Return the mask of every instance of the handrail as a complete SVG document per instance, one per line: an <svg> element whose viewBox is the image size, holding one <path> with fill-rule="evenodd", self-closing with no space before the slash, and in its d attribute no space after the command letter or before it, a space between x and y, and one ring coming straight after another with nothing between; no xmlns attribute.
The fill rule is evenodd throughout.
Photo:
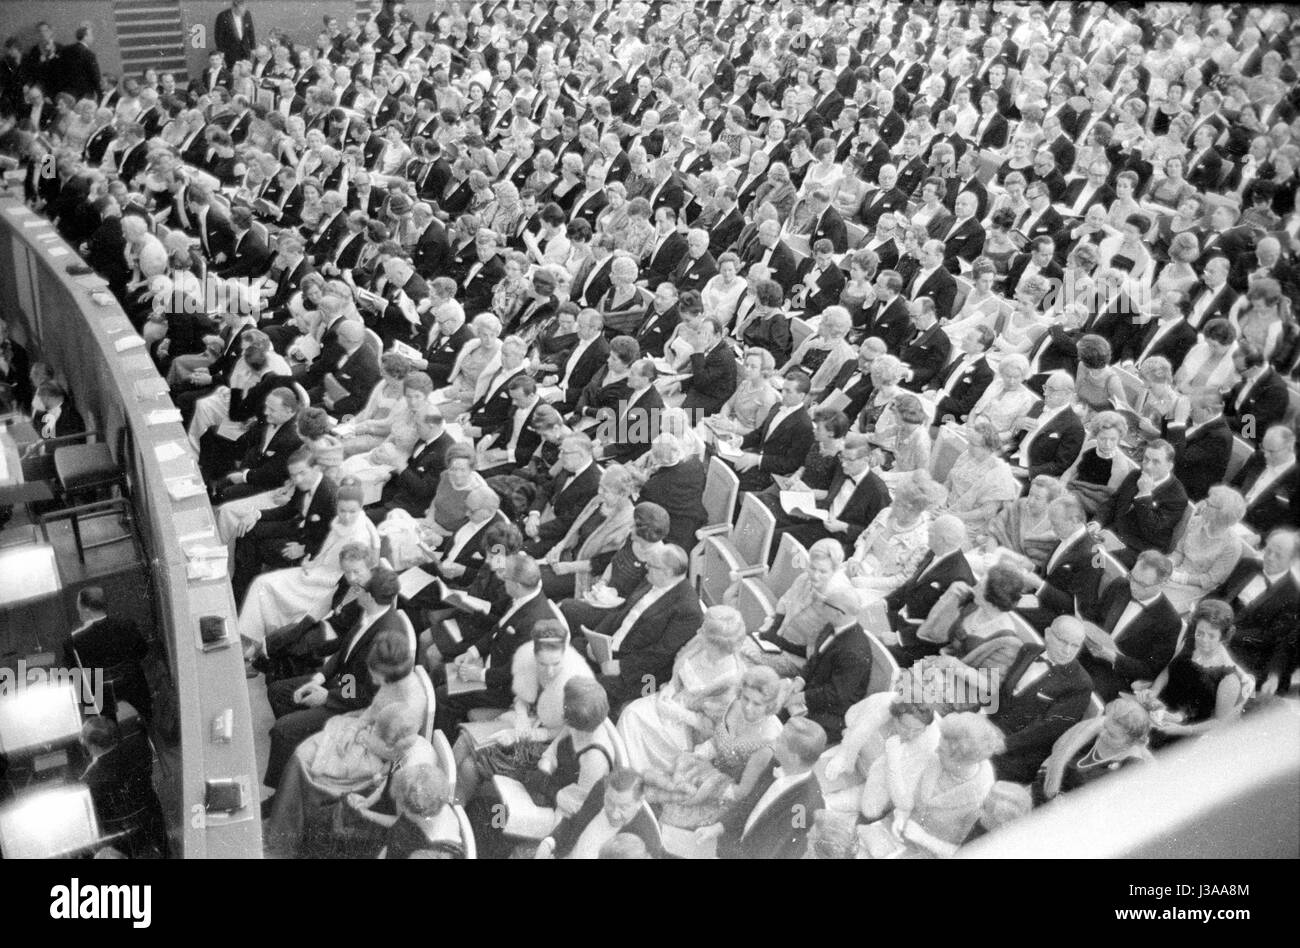
<svg viewBox="0 0 1300 948"><path fill-rule="evenodd" d="M79 404L96 408L100 435L119 452L127 443L132 457L116 459L127 471L137 522L153 576L157 613L177 691L181 766L174 776L180 809L170 811L168 823L179 830L184 858L260 856L261 845L252 721L241 651L237 646L205 652L199 646L198 625L201 615L222 615L234 629L235 606L228 581L190 584L180 538L197 523L213 523L211 508L203 496L172 502L164 482L193 468L190 457L161 462L154 448L164 442L188 444L185 431L177 422L150 426L147 413L173 406L165 392L145 400L136 383L160 379L144 348L118 352L115 343L132 332L118 304L101 305L91 296L101 279L69 276L64 268L78 260L73 249L52 234L52 226L10 195L0 193L0 304L37 343L43 357L64 371L79 396ZM249 804L232 819L208 818L203 807L207 779L247 779ZM211 721L229 709L234 714L233 740L219 744L210 738ZM124 442L118 435L124 427L131 436Z"/></svg>

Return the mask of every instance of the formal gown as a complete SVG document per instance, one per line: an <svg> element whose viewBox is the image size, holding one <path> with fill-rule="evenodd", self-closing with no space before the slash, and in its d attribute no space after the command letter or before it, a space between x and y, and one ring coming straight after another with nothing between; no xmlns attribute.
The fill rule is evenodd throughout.
<svg viewBox="0 0 1300 948"><path fill-rule="evenodd" d="M631 702L620 716L618 726L626 744L629 764L633 769L643 772L650 769L671 770L679 754L695 747L695 730L690 722L696 714L687 707L688 702L716 700L718 715L729 705L738 687L743 670L743 660L734 654L716 662L711 660L701 640L686 646L678 656L672 680L661 690Z"/></svg>
<svg viewBox="0 0 1300 948"><path fill-rule="evenodd" d="M259 641L265 638L267 632L294 621L305 615L318 616L327 610L342 572L338 554L350 543L359 543L378 554L380 538L377 529L367 517L359 516L350 527L342 527L336 519L319 552L309 563L261 574L252 581L239 616L239 628L242 636Z"/></svg>

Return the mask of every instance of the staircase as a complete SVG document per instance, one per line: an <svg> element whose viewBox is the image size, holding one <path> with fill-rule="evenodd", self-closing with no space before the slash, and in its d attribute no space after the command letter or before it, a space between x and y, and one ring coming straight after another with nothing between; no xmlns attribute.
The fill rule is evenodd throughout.
<svg viewBox="0 0 1300 948"><path fill-rule="evenodd" d="M115 0L114 7L115 24L123 61L123 75L139 78L145 69L152 68L162 72L174 72L179 87L183 88L188 80L185 46L187 36L182 19L178 0Z"/></svg>

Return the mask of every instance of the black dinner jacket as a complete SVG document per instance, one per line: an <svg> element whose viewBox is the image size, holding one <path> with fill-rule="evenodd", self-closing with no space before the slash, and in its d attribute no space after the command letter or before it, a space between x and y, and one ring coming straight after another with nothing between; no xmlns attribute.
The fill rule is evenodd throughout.
<svg viewBox="0 0 1300 948"><path fill-rule="evenodd" d="M946 268L940 266L929 275L923 283L913 285L907 288L905 295L914 300L923 297L930 297L934 302L936 315L941 323L951 318L957 287L954 277Z"/></svg>
<svg viewBox="0 0 1300 948"><path fill-rule="evenodd" d="M331 411L338 416L357 413L364 407L374 387L380 380L378 357L368 343L363 343L340 367L332 368L328 370L339 384L349 392L347 396L334 402Z"/></svg>
<svg viewBox="0 0 1300 948"><path fill-rule="evenodd" d="M1152 681L1173 657L1182 626L1178 612L1162 593L1144 608L1122 631L1116 642L1119 653L1113 663L1093 657L1085 648L1078 658L1093 680L1094 688L1104 701L1114 700L1121 691L1131 691L1134 681ZM1111 582L1096 607L1100 625L1107 633L1112 633L1132 598L1128 579Z"/></svg>
<svg viewBox="0 0 1300 948"><path fill-rule="evenodd" d="M576 405L587 385L608 362L609 344L604 336L599 336L590 343L579 358L569 376L568 384L564 393L564 403L571 411L572 406ZM566 363L558 366L558 375L563 377L567 363L567 358Z"/></svg>
<svg viewBox="0 0 1300 948"><path fill-rule="evenodd" d="M1029 447L1029 475L1031 479L1041 474L1059 476L1072 465L1082 449L1086 434L1082 421L1073 409L1068 408L1061 411L1036 434ZM1031 411L1031 417L1037 417L1043 412L1041 402ZM1027 434L1017 440L1022 443Z"/></svg>
<svg viewBox="0 0 1300 948"><path fill-rule="evenodd" d="M424 515L435 495L442 474L446 468L446 454L455 441L451 435L444 431L439 437L425 444L420 451L410 457L405 468L395 473L384 485L380 502L388 509L402 509L417 517Z"/></svg>
<svg viewBox="0 0 1300 948"><path fill-rule="evenodd" d="M958 581L973 585L975 580L969 564L961 550L947 555L929 574L924 573L934 562L934 552L927 552L910 578L885 598L890 614L891 625L896 629L919 625L928 615L943 593L949 586ZM906 619L900 615L905 608L907 613Z"/></svg>
<svg viewBox="0 0 1300 948"><path fill-rule="evenodd" d="M725 831L718 841L718 856L724 859L801 859L806 851L809 822L792 818L793 813L815 813L825 807L818 779L811 771L774 800L758 817L747 833L745 827L754 808L775 780L772 769L767 769L748 794L725 813L721 821Z"/></svg>
<svg viewBox="0 0 1300 948"><path fill-rule="evenodd" d="M1150 495L1137 500L1137 483L1142 471L1135 470L1122 482L1116 492L1098 511L1095 519L1114 533L1130 550L1139 551L1152 547L1167 553L1173 549L1173 533L1188 504L1188 494L1176 476L1171 476Z"/></svg>
<svg viewBox="0 0 1300 948"><path fill-rule="evenodd" d="M676 304L660 314L652 302L646 309L641 323L634 336L639 345L642 355L649 357L663 357L665 344L675 330L681 319Z"/></svg>
<svg viewBox="0 0 1300 948"><path fill-rule="evenodd" d="M820 274L816 283L816 290L808 294L803 311L806 319L818 315L827 307L838 303L840 294L847 280L844 271L832 261ZM796 275L796 285L802 285L805 278L816 266L816 259L810 256L800 262Z"/></svg>
<svg viewBox="0 0 1300 948"><path fill-rule="evenodd" d="M1283 686L1300 658L1297 652L1297 629L1300 625L1300 589L1293 573L1289 573L1265 590L1247 605L1242 605L1237 599L1250 582L1261 573L1259 560L1243 557L1218 596L1236 609L1236 632L1229 647L1233 655L1260 683L1270 674L1278 674Z"/></svg>
<svg viewBox="0 0 1300 948"><path fill-rule="evenodd" d="M437 388L446 386L449 382L450 375L461 349L474 336L471 327L466 323L449 336L439 332L438 339L425 350L424 357L428 364L425 370Z"/></svg>
<svg viewBox="0 0 1300 948"><path fill-rule="evenodd" d="M682 406L689 411L697 410L705 416L716 414L735 391L737 384L737 363L731 348L721 341L706 354L694 353L691 357L691 375L680 384L687 394Z"/></svg>
<svg viewBox="0 0 1300 948"><path fill-rule="evenodd" d="M686 235L675 231L664 240L658 251L653 251L646 265L646 278L648 286L653 292L660 283L671 280L679 262L685 257L687 246Z"/></svg>
<svg viewBox="0 0 1300 948"><path fill-rule="evenodd" d="M565 858L571 853L592 821L603 813L605 793L608 781L608 777L601 779L589 792L577 813L564 819L550 835L555 843L554 854L556 858ZM629 834L641 839L650 858L660 858L664 855L658 824L648 803L643 800L635 816L618 830L618 834Z"/></svg>
<svg viewBox="0 0 1300 948"><path fill-rule="evenodd" d="M693 259L684 253L672 274L671 279L678 289L679 294L691 290L701 291L708 282L718 271L717 263L712 254L706 250L699 258Z"/></svg>
<svg viewBox="0 0 1300 948"><path fill-rule="evenodd" d="M1237 403L1246 382L1239 382L1226 397L1224 411L1234 432L1243 436L1257 445L1269 428L1281 422L1289 407L1289 391L1285 380L1273 367L1267 366L1255 382L1238 408Z"/></svg>
<svg viewBox="0 0 1300 948"><path fill-rule="evenodd" d="M961 356L946 364L927 384L924 388L940 393L960 367L961 372L948 394L942 396L937 404L935 418L941 420L946 415L952 416L954 420L961 421L965 419L993 380L994 372L983 355L963 367L964 361Z"/></svg>
<svg viewBox="0 0 1300 948"><path fill-rule="evenodd" d="M577 517L596 494L601 476L600 466L593 461L577 477L564 470L557 477L549 496L540 491L532 507L545 516L545 511L549 509L554 519L549 521L543 520L539 527L539 543L544 542L551 544L563 538Z"/></svg>
<svg viewBox="0 0 1300 948"><path fill-rule="evenodd" d="M678 652L698 631L703 619L701 604L689 579L683 576L676 584L647 608L633 624L615 654L620 666L619 675L608 685L613 686L615 699L638 695L647 682L665 683L671 680L674 660ZM594 631L611 636L619 629L628 613L652 587L646 581L630 595L624 605L607 614Z"/></svg>
<svg viewBox="0 0 1300 948"><path fill-rule="evenodd" d="M998 710L989 719L1003 731L1007 750L994 761L999 778L1030 781L1050 754L1055 741L1067 730L1083 718L1089 706L1093 682L1079 660L1054 666L1019 695L1015 693L1020 680L1032 664L1045 651L1043 646L1025 645L1003 677Z"/></svg>
<svg viewBox="0 0 1300 948"><path fill-rule="evenodd" d="M1226 418L1221 416L1189 433L1189 427L1172 428L1170 434L1176 453L1174 477L1182 483L1189 499L1195 502L1206 498L1211 486L1224 481L1231 452L1233 435Z"/></svg>
<svg viewBox="0 0 1300 948"><path fill-rule="evenodd" d="M873 470L868 470L861 478L850 495L838 518L849 525L843 536L843 543L850 544L856 542L858 536L875 518L878 513L890 504L890 493L883 479ZM818 507L829 510L830 504L840 491L847 477L837 465L836 471L829 485L825 500L818 503Z"/></svg>
<svg viewBox="0 0 1300 948"><path fill-rule="evenodd" d="M1294 463L1252 502L1248 502L1244 522L1253 529L1262 534L1277 526L1300 526L1300 508L1296 500L1296 491L1300 483L1300 466ZM1257 451L1238 474L1233 483L1245 497L1266 468L1262 451Z"/></svg>
<svg viewBox="0 0 1300 948"><path fill-rule="evenodd" d="M913 370L912 379L902 383L903 387L913 391L920 391L944 368L951 353L951 343L941 325L935 324L914 339L906 339L897 357Z"/></svg>
<svg viewBox="0 0 1300 948"><path fill-rule="evenodd" d="M1176 373L1189 352L1198 340L1197 332L1186 319L1179 319L1176 323L1147 354L1148 358L1152 356L1161 356L1167 359ZM1144 332L1131 334L1123 347L1116 350L1115 361L1131 360L1137 362L1159 329L1159 321L1152 319Z"/></svg>
<svg viewBox="0 0 1300 948"><path fill-rule="evenodd" d="M348 636L326 661L320 672L325 678L324 686L328 692L325 708L337 714L362 710L369 705L377 689L372 680L367 664L369 652L376 638L384 631L395 631L405 638L409 633L395 605L379 616L364 632L358 632L362 614L359 610L353 610L356 616ZM349 656L347 653L351 638L360 634Z"/></svg>
<svg viewBox="0 0 1300 948"><path fill-rule="evenodd" d="M901 350L911 331L908 302L904 296L900 295L882 307L880 299L864 310L864 328L868 336L876 336L884 341L889 352L896 353Z"/></svg>
<svg viewBox="0 0 1300 948"><path fill-rule="evenodd" d="M239 440L241 459L238 468L247 472L247 483L262 490L272 490L283 485L288 476L287 468L289 456L302 444L293 422L281 425L263 451L261 445L267 426L263 419L242 435Z"/></svg>
<svg viewBox="0 0 1300 948"><path fill-rule="evenodd" d="M1071 542L1044 576L1045 585L1037 593L1040 609L1046 614L1040 623L1031 618L1032 623L1044 629L1056 616L1078 614L1091 619L1097 619L1097 600L1102 572L1097 552L1098 542L1092 535L1085 531L1081 536ZM1054 557L1060 548L1060 543L1049 558ZM1036 610L1026 610L1027 616Z"/></svg>
<svg viewBox="0 0 1300 948"><path fill-rule="evenodd" d="M775 428L770 427L777 414L782 408L779 403L771 408L763 422L743 437L741 444L743 450L759 453L762 458L757 469L745 472L741 477L743 488L746 477L765 486L771 481L770 474L789 475L798 469L812 446L814 437L812 420L805 408L801 408L787 415Z"/></svg>
<svg viewBox="0 0 1300 948"><path fill-rule="evenodd" d="M821 725L826 732L828 743L838 743L843 733L845 715L849 708L867 696L872 668L872 656L870 644L861 626L856 624L836 635L830 645L822 651L823 645L835 630L828 623L817 636L803 671L805 682L804 694L810 719Z"/></svg>
<svg viewBox="0 0 1300 948"><path fill-rule="evenodd" d="M657 420L665 405L662 396L656 387L651 385L633 401L630 394L619 402L611 439L605 442L602 459L609 462L626 463L642 456L649 450L652 440L658 433Z"/></svg>
<svg viewBox="0 0 1300 948"><path fill-rule="evenodd" d="M337 488L330 479L322 477L306 510L302 510L303 490L296 489L285 504L263 511L258 521L258 526L275 524L290 528L297 539L306 548L308 556L316 556L329 534L335 514L335 497ZM283 536L277 528L276 536Z"/></svg>

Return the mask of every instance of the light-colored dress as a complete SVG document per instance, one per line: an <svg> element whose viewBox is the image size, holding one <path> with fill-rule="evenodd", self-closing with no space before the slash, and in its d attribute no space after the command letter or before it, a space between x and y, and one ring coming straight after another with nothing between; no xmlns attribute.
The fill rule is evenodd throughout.
<svg viewBox="0 0 1300 948"><path fill-rule="evenodd" d="M1028 557L1040 566L1045 565L1059 541L1051 527L1045 506L1040 515L1036 516L1030 511L1027 498L1021 498L1005 508L1001 514L991 520L988 529L989 534L998 545Z"/></svg>
<svg viewBox="0 0 1300 948"><path fill-rule="evenodd" d="M618 727L627 746L629 766L641 772L651 769L671 770L679 754L692 749L696 743L695 723L701 714L718 718L734 699L745 665L739 655L730 655L719 661L713 661L702 638L697 638L685 646L677 656L672 679L659 691L630 703L620 715ZM710 706L717 708L711 716L703 709Z"/></svg>
<svg viewBox="0 0 1300 948"><path fill-rule="evenodd" d="M1195 602L1219 587L1235 569L1245 550L1243 539L1232 528L1218 535L1211 532L1202 511L1194 513L1186 531L1171 556L1174 567L1174 577L1162 587L1162 591L1180 613L1188 612Z"/></svg>
<svg viewBox="0 0 1300 948"><path fill-rule="evenodd" d="M364 407L346 425L347 436L344 441L344 454L348 456L365 452L379 445L391 432L393 419L392 412L404 403L402 388L398 384L396 394L387 393L388 383L382 379L374 388Z"/></svg>
<svg viewBox="0 0 1300 948"><path fill-rule="evenodd" d="M867 589L886 595L896 589L912 575L928 551L928 538L931 516L928 512L924 513L910 526L900 527L894 522L892 506L884 508L858 537L852 558L862 564L864 574L854 577L851 581L856 588Z"/></svg>
<svg viewBox="0 0 1300 948"><path fill-rule="evenodd" d="M873 816L887 806L891 772L885 756L886 727L891 719L889 710L896 697L891 690L871 695L851 707L846 713L844 734L840 745L825 752L817 767L827 809L841 812L861 812ZM939 720L937 715L917 738L902 745L900 778L907 786L915 786L934 757L940 741ZM834 781L825 777L825 766L835 760L840 770Z"/></svg>
<svg viewBox="0 0 1300 948"><path fill-rule="evenodd" d="M936 757L921 775L912 800L911 820L929 835L955 846L962 843L979 817L980 809L995 780L992 763L983 761L971 777L958 780L949 776L943 771L941 763ZM929 855L917 850L916 855Z"/></svg>
<svg viewBox="0 0 1300 948"><path fill-rule="evenodd" d="M1005 443L1012 438L1015 421L1027 415L1039 398L1033 391L1022 385L1009 393L1000 378L993 381L972 409L971 419L982 417L991 422Z"/></svg>
<svg viewBox="0 0 1300 948"><path fill-rule="evenodd" d="M730 322L734 314L739 300L747 286L747 282L738 276L734 278L729 286L724 286L722 275L716 275L708 281L701 293L705 315L718 319L724 326Z"/></svg>
<svg viewBox="0 0 1300 948"><path fill-rule="evenodd" d="M1020 495L1020 487L1009 465L1001 459L991 455L981 461L975 461L967 451L960 456L949 473L946 485L949 491L947 511L963 519L973 534L984 533L988 522L975 520L976 510L984 504L995 502L1008 503L1015 500Z"/></svg>
<svg viewBox="0 0 1300 948"><path fill-rule="evenodd" d="M336 519L318 554L302 565L272 571L256 576L248 591L238 619L241 635L254 640L263 640L268 632L307 615L318 616L327 609L342 573L339 555L343 548L350 543L360 543L378 555L380 540L376 526L366 516L358 516L350 527L342 527Z"/></svg>
<svg viewBox="0 0 1300 948"><path fill-rule="evenodd" d="M759 426L780 397L774 388L765 380L760 379L757 383L741 382L734 393L722 407L719 415L733 421L739 428L741 433L747 433Z"/></svg>
<svg viewBox="0 0 1300 948"><path fill-rule="evenodd" d="M652 771L647 774L647 797L652 803L664 805L659 819L666 825L687 829L693 829L716 822L728 806L723 794L740 784L752 756L772 745L781 733L782 724L774 714L754 724L745 723L736 701L721 718L712 737L690 753L679 755L671 773Z"/></svg>

